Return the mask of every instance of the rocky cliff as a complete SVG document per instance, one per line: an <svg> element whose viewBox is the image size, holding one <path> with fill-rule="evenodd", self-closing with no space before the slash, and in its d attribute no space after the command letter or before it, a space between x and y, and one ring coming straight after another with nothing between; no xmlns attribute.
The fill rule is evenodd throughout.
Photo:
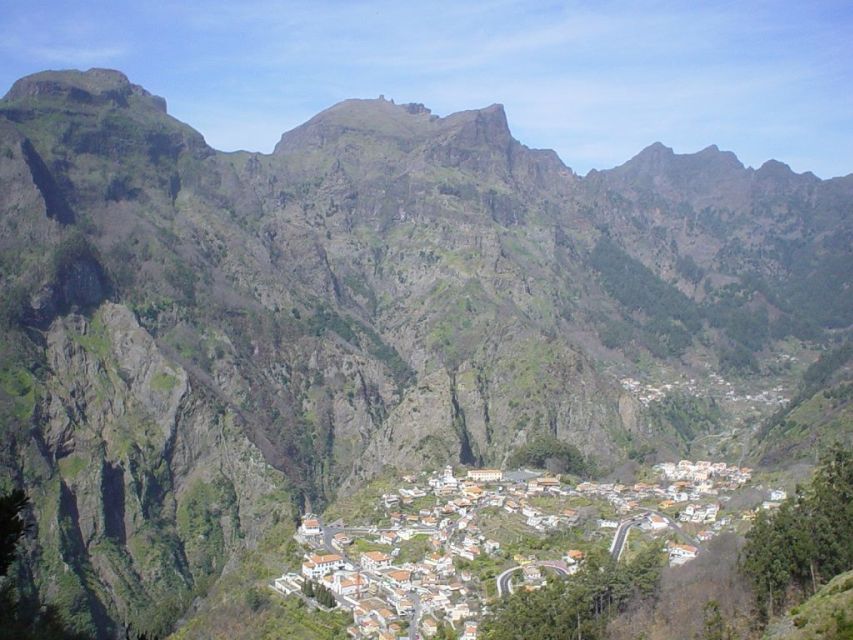
<svg viewBox="0 0 853 640"><path fill-rule="evenodd" d="M214 581L237 550L253 545L267 525L323 502L391 465L405 470L449 463L499 465L532 435L549 434L576 445L605 469L633 450L685 445L604 370L605 364L639 368L650 361L684 369L697 358L747 371L756 355L792 333L815 341L849 326L850 179L823 182L771 162L755 172L716 148L682 157L657 144L616 170L577 177L553 152L529 149L513 138L500 105L438 118L422 105L397 105L383 99L343 101L283 136L272 155L216 152L195 131L167 115L165 101L132 84L119 71L44 72L18 81L0 103L0 230L3 339L0 404L3 419L2 482L29 489L36 526L22 570L40 595L70 613L76 626L101 637L119 636L126 626L158 633ZM822 298L832 303L807 316L800 305ZM831 273L842 274L819 289L809 285Z"/></svg>

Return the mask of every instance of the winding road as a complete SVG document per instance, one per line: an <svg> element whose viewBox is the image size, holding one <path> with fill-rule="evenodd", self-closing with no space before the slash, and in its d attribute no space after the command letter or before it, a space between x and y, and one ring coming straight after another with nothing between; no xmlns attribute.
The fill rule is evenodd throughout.
<svg viewBox="0 0 853 640"><path fill-rule="evenodd" d="M617 562L623 553L630 529L634 527L639 527L643 521L653 514L660 516L666 523L682 540L698 548L700 544L697 540L683 531L679 525L666 514L648 508L642 513L622 521L617 528L609 550L612 558ZM522 569L522 565L516 565L505 570L496 578L497 584L497 593L499 597L513 592L511 577L514 572ZM532 564L552 568L565 577L570 575L564 564L556 561L540 561Z"/></svg>
<svg viewBox="0 0 853 640"><path fill-rule="evenodd" d="M506 593L513 593L513 588L511 578L512 573L523 568L522 565L517 565L506 570L497 577L497 585L498 597L502 597ZM564 563L557 561L537 561L529 564L537 566L549 568L554 570L558 573L565 577L570 576L569 572Z"/></svg>

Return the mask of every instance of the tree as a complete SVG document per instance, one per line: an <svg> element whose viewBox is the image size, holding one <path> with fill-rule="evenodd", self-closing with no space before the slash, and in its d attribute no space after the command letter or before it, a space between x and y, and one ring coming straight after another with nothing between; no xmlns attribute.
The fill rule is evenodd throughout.
<svg viewBox="0 0 853 640"><path fill-rule="evenodd" d="M747 541L741 561L742 570L752 583L754 593L760 610L770 616L786 603L786 597L791 587L797 587L802 594L815 593L820 585L836 575L853 567L853 452L836 444L823 459L809 487L798 487L795 493L784 502L775 514L761 512L746 537Z"/></svg>
<svg viewBox="0 0 853 640"><path fill-rule="evenodd" d="M336 606L336 600L333 593L328 588L323 585L316 585L314 588L315 598L318 604L328 608L332 608Z"/></svg>
<svg viewBox="0 0 853 640"><path fill-rule="evenodd" d="M728 640L731 636L727 629L721 613L719 603L715 600L710 600L703 606L703 632L700 640Z"/></svg>
<svg viewBox="0 0 853 640"><path fill-rule="evenodd" d="M631 564L619 565L606 556L599 558L591 554L583 568L568 580L549 580L543 588L534 592L519 591L500 602L492 613L484 618L481 628L486 640L562 640L573 639L596 640L604 637L608 621L627 606L635 596L645 597L653 595L657 588L662 562L662 555L659 549L653 547L643 551Z"/></svg>
<svg viewBox="0 0 853 640"><path fill-rule="evenodd" d="M22 516L29 500L23 490L17 489L8 494L0 497L0 576L5 576L10 565L14 559L17 545L20 540L26 534L28 527Z"/></svg>
<svg viewBox="0 0 853 640"><path fill-rule="evenodd" d="M458 640L458 635L450 624L446 623L442 623L439 627L436 633L433 637L434 640Z"/></svg>
<svg viewBox="0 0 853 640"><path fill-rule="evenodd" d="M2 618L0 625L0 640L79 640L79 636L65 628L60 615L54 607L36 602L22 602L13 581L5 577L15 557L17 545L30 529L23 517L29 501L24 491L19 489L0 497L0 611Z"/></svg>

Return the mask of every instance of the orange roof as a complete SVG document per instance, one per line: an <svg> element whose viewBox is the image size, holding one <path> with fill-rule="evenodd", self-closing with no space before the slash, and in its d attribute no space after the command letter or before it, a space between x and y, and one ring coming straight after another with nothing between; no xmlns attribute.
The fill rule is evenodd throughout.
<svg viewBox="0 0 853 640"><path fill-rule="evenodd" d="M317 554L310 556L309 560L314 563L319 565L320 564L341 562L343 560L342 556L336 554L316 555Z"/></svg>
<svg viewBox="0 0 853 640"><path fill-rule="evenodd" d="M362 557L366 557L375 562L382 562L390 560L390 556L382 552L378 551L368 551L361 553Z"/></svg>
<svg viewBox="0 0 853 640"><path fill-rule="evenodd" d="M392 579L401 582L409 580L411 576L411 572L406 570L395 570L387 573L386 575Z"/></svg>
<svg viewBox="0 0 853 640"><path fill-rule="evenodd" d="M698 550L695 546L683 544L672 544L670 548L675 548L690 553L694 553L694 554L698 552Z"/></svg>

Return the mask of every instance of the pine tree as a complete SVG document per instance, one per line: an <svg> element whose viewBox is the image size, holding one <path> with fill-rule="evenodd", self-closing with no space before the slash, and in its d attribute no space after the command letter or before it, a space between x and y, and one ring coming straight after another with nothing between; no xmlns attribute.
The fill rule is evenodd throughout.
<svg viewBox="0 0 853 640"><path fill-rule="evenodd" d="M727 640L731 637L727 630L725 623L720 610L719 603L715 600L710 600L703 606L703 632L700 640Z"/></svg>

